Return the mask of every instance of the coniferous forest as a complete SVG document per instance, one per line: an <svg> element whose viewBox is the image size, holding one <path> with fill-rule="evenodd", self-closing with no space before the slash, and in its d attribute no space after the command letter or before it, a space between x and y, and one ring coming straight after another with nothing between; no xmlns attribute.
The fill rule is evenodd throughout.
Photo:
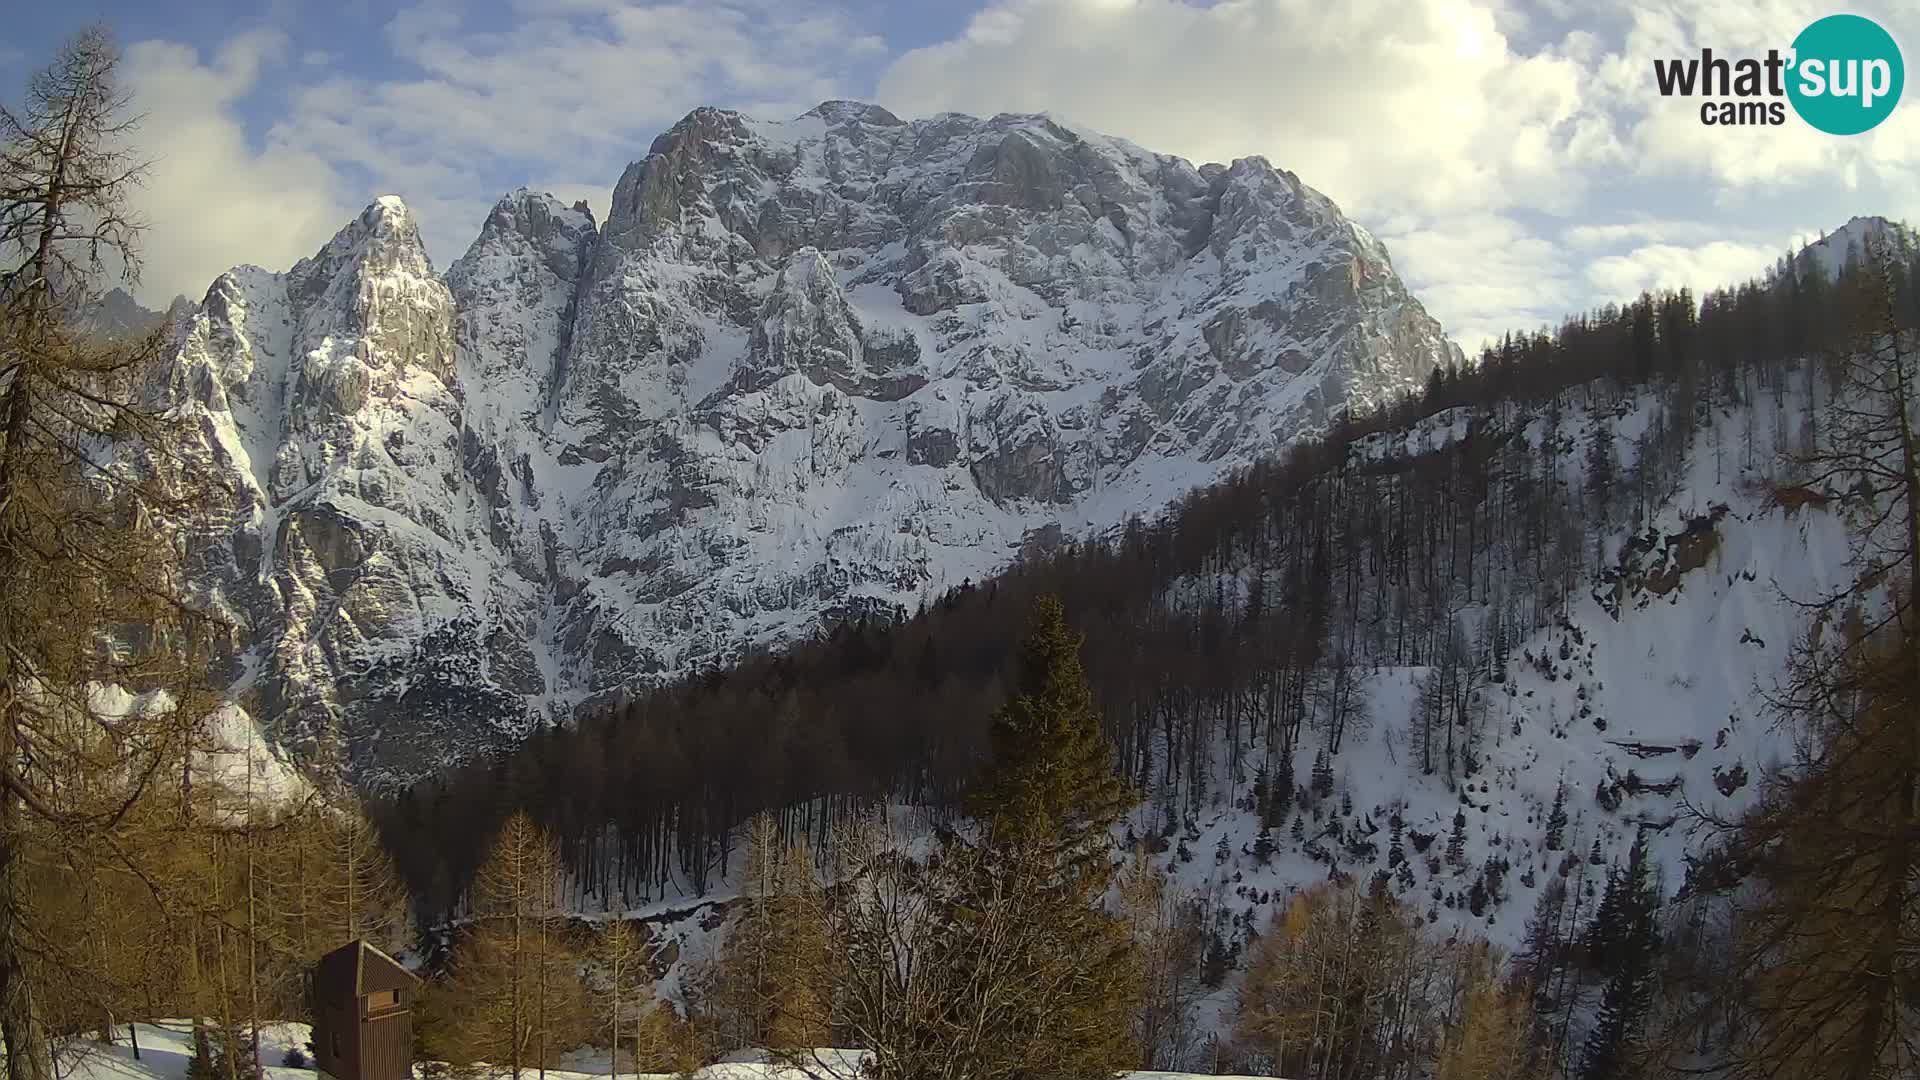
<svg viewBox="0 0 1920 1080"><path fill-rule="evenodd" d="M954 815L986 749L986 719L1005 694L1021 620L1037 595L1056 594L1086 638L1086 666L1123 774L1155 799L1168 823L1220 793L1239 800L1263 770L1271 802L1282 803L1310 777L1280 775L1303 752L1337 755L1355 667L1434 665L1435 716L1419 768L1472 777L1482 737L1464 705L1492 665L1608 569L1596 563L1598 538L1644 517L1694 452L1752 464L1756 425L1771 425L1781 446L1813 436L1824 369L1817 361L1855 341L1863 285L1856 271L1830 282L1804 261L1783 260L1767 278L1703 296L1666 292L1569 319L1555 331L1511 335L1464 370L1436 370L1423 393L1381 413L1351 418L1278 460L1191 496L1158 520L1135 520L1117 535L1035 554L997 578L952 589L919 612L837 625L815 643L660 689L533 738L520 754L467 768L382 799L380 816L427 915L452 911L483 852L486 830L470 827L525 808L557 837L583 894L624 906L656 898L673 881L700 889L729 870L736 827L762 811L776 813L784 834L825 838L839 818L884 799ZM1658 406L1629 461L1603 441L1567 471L1560 420L1577 410L1602 415L1644 391ZM1447 413L1464 436L1430 453L1368 461L1368 442ZM1488 603L1495 616L1476 641L1450 634L1448 614L1469 603ZM1913 264L1895 268L1902 325L1920 322ZM1539 416L1549 432L1545 449L1517 438L1519 426Z"/></svg>

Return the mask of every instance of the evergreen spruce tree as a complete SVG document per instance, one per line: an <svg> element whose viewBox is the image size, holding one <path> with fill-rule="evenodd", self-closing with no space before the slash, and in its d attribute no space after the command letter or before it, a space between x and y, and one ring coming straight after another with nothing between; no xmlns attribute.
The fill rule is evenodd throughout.
<svg viewBox="0 0 1920 1080"><path fill-rule="evenodd" d="M1276 850L1276 845L1269 828L1263 825L1255 839L1253 847L1253 854L1259 864L1264 866L1270 861Z"/></svg>
<svg viewBox="0 0 1920 1080"><path fill-rule="evenodd" d="M1406 862L1406 858L1403 838L1404 822L1397 808L1391 817L1389 825L1390 837L1387 858L1388 868L1396 868Z"/></svg>
<svg viewBox="0 0 1920 1080"><path fill-rule="evenodd" d="M1276 828L1286 820L1293 807L1296 796L1295 776L1291 753L1282 753L1279 758L1274 774L1267 806L1266 823Z"/></svg>
<svg viewBox="0 0 1920 1080"><path fill-rule="evenodd" d="M1614 875L1595 919L1596 936L1590 937L1590 947L1605 950L1596 954L1608 975L1595 1025L1589 1034L1582 1061L1581 1080L1608 1080L1629 1075L1652 1003L1655 965L1660 944L1657 914L1659 903L1642 837L1636 837L1626 869Z"/></svg>
<svg viewBox="0 0 1920 1080"><path fill-rule="evenodd" d="M1549 851L1560 851L1564 843L1564 834L1568 821L1565 807L1566 785L1563 777L1557 786L1553 805L1546 823L1546 846Z"/></svg>
<svg viewBox="0 0 1920 1080"><path fill-rule="evenodd" d="M1057 881L1104 885L1112 874L1110 829L1135 802L1135 796L1115 772L1113 752L1101 728L1079 656L1081 638L1067 627L1063 606L1053 597L1039 599L1020 651L1018 680L1012 698L996 713L990 727L991 763L967 800L987 849L1010 854L1034 850L1054 861Z"/></svg>
<svg viewBox="0 0 1920 1080"><path fill-rule="evenodd" d="M220 1028L215 1035L217 1042L211 1064L212 1076L221 1080L253 1080L261 1075L254 1049L254 1041L249 1031L236 1024ZM191 1073L191 1060L188 1067Z"/></svg>
<svg viewBox="0 0 1920 1080"><path fill-rule="evenodd" d="M1109 1076L1136 1063L1130 1020L1135 975L1131 936L1125 924L1098 907L1115 873L1111 832L1136 800L1118 774L1081 665L1081 637L1069 629L1060 601L1048 595L1037 602L1019 656L1018 682L989 727L993 758L968 799L978 837L948 839L941 862L956 874L941 962L958 973L953 984L961 989L934 1038L961 1040L966 1074L979 1079Z"/></svg>
<svg viewBox="0 0 1920 1080"><path fill-rule="evenodd" d="M1463 810L1458 810L1454 816L1452 830L1448 840L1446 856L1448 863L1457 869L1462 869L1465 865L1465 839L1466 817Z"/></svg>

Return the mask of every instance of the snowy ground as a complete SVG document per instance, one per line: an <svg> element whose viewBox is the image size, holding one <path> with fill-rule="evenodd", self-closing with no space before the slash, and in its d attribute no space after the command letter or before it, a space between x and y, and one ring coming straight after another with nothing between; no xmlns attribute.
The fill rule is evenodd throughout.
<svg viewBox="0 0 1920 1080"><path fill-rule="evenodd" d="M137 1024L141 1058L135 1061L126 1028L119 1029L115 1045L92 1042L71 1045L71 1059L63 1058L61 1074L65 1080L184 1080L191 1051L191 1030L187 1021L173 1020ZM310 1068L290 1068L278 1064L290 1049L304 1048L311 1034L308 1024L279 1023L262 1028L261 1038L265 1080L317 1080L319 1074ZM691 1080L808 1080L808 1072L767 1063L763 1055L745 1051L698 1070ZM546 1080L586 1080L607 1076L605 1051L583 1050L572 1061L584 1071L544 1069ZM854 1051L823 1049L815 1052L836 1078L853 1075ZM1199 1074L1146 1072L1129 1073L1123 1080L1178 1080ZM622 1074L635 1080L669 1080L674 1074Z"/></svg>
<svg viewBox="0 0 1920 1080"><path fill-rule="evenodd" d="M68 1080L184 1080L192 1048L191 1027L186 1021L161 1021L155 1024L139 1023L136 1030L141 1058L135 1061L127 1027L116 1029L116 1042L110 1045L95 1041L69 1043L63 1051L59 1072ZM306 1024L282 1023L263 1027L260 1034L265 1080L315 1080L318 1074L309 1068L290 1068L279 1065L289 1050L299 1048L304 1055L311 1028Z"/></svg>

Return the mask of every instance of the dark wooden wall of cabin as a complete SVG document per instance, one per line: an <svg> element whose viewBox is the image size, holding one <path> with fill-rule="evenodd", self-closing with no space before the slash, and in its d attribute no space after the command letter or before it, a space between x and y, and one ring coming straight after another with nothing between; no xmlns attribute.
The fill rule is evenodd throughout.
<svg viewBox="0 0 1920 1080"><path fill-rule="evenodd" d="M355 1074L353 1080L404 1080L411 1075L413 1049L410 1011L404 1008L399 1011L373 1017L358 1026L362 1034L359 1058L360 1071Z"/></svg>

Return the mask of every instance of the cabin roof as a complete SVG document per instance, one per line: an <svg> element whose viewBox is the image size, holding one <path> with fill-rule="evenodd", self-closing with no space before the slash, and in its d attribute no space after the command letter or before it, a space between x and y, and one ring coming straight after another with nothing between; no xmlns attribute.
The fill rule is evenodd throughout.
<svg viewBox="0 0 1920 1080"><path fill-rule="evenodd" d="M358 996L380 991L410 988L421 980L391 957L361 938L324 955L315 966L315 990L321 998L331 1000Z"/></svg>

